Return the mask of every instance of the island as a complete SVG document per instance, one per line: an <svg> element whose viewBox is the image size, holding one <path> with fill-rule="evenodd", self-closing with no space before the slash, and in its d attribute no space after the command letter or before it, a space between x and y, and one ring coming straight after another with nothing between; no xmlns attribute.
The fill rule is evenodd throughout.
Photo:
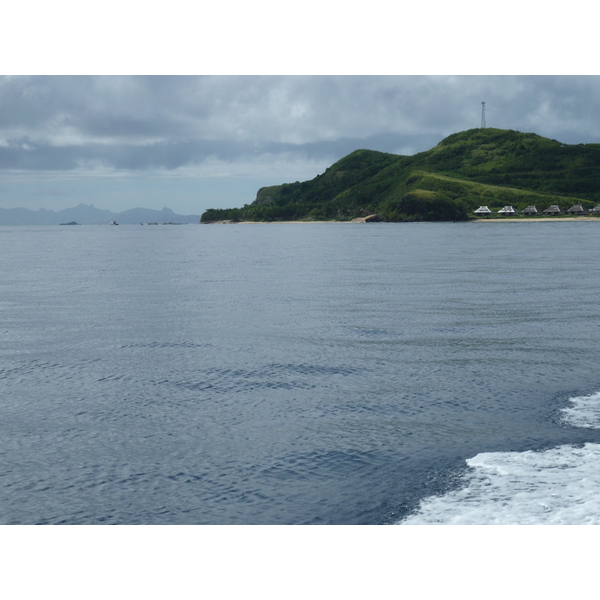
<svg viewBox="0 0 600 600"><path fill-rule="evenodd" d="M399 155L364 149L357 150L340 160L310 181L290 183L261 188L253 202L240 208L206 210L201 216L200 223L273 222L294 221L387 222L426 221L466 221L476 219L475 211L482 206L490 207L490 218L504 218L497 212L507 206L514 206L516 216L529 207L536 207L536 211L516 218L560 218L560 213L554 216L543 212L556 205L563 214L575 205L581 205L586 215L598 215L600 211L592 212L600 204L600 144L567 144L535 134L494 128L478 128L450 135L432 149L410 156Z"/></svg>

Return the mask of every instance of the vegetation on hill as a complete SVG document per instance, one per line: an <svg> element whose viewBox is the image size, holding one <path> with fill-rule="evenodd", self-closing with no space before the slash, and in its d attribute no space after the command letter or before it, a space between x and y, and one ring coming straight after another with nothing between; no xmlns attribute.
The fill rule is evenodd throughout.
<svg viewBox="0 0 600 600"><path fill-rule="evenodd" d="M520 210L534 203L540 212L554 203L565 209L578 202L589 209L600 201L600 144L567 145L535 134L489 128L468 130L449 136L432 149L412 156L403 156L368 150L357 150L334 164L312 180L261 188L254 202L241 208L227 209L208 209L201 217L202 224L224 220L236 221L319 220L346 220L376 214L389 221L467 221L478 206L487 205L493 210L509 204Z"/></svg>

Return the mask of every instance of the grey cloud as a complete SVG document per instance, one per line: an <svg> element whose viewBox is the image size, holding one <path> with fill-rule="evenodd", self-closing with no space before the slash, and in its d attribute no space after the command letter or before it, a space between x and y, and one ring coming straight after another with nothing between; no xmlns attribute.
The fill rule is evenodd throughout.
<svg viewBox="0 0 600 600"><path fill-rule="evenodd" d="M481 100L486 100L488 126L536 132L569 143L600 141L600 126L596 121L600 99L600 78L587 76L524 77L520 76L229 76L58 77L0 77L0 169L49 170L73 170L92 163L120 170L174 169L215 158L227 162L284 153L292 159L310 160L328 157L336 159L359 147L399 153L426 150L451 133L479 126Z"/></svg>
<svg viewBox="0 0 600 600"><path fill-rule="evenodd" d="M255 143L244 141L212 140L184 140L168 142L157 142L146 145L91 144L55 147L49 145L22 141L7 148L0 147L0 169L39 170L68 170L80 168L87 164L120 170L139 170L162 169L170 170L201 163L209 159L216 159L225 163L240 160L259 160L263 157L284 154L291 160L312 160L327 159L336 160L359 148L370 149L394 153L412 153L430 148L440 140L434 135L419 135L405 136L389 133L359 138L342 138L330 141L301 144L271 142Z"/></svg>

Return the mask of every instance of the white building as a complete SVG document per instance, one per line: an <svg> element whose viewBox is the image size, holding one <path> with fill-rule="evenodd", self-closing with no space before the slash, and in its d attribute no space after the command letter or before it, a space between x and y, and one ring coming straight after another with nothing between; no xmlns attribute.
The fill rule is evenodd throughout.
<svg viewBox="0 0 600 600"><path fill-rule="evenodd" d="M578 215L582 215L587 213L587 210L583 208L584 207L580 204L575 204L565 212L569 213L567 214Z"/></svg>
<svg viewBox="0 0 600 600"><path fill-rule="evenodd" d="M500 210L497 213L505 216L514 215L518 214L518 212L513 206L507 205L509 206L505 206Z"/></svg>
<svg viewBox="0 0 600 600"><path fill-rule="evenodd" d="M533 205L531 205L527 207L522 211L523 216L524 215L533 215L538 213L537 207Z"/></svg>
<svg viewBox="0 0 600 600"><path fill-rule="evenodd" d="M546 214L550 215L554 215L561 214L562 212L561 208L557 205L551 205L550 207L543 211Z"/></svg>
<svg viewBox="0 0 600 600"><path fill-rule="evenodd" d="M476 211L475 209L474 214L481 215L487 215L492 214L492 211L486 206L480 206Z"/></svg>

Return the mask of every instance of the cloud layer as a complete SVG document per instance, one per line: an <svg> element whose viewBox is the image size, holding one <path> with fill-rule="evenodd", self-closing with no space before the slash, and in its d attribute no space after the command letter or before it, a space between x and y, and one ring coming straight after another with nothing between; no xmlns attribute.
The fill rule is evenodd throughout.
<svg viewBox="0 0 600 600"><path fill-rule="evenodd" d="M599 77L361 76L239 76L45 77L7 77L0 80L0 169L59 170L105 168L124 170L176 169L214 159L228 163L281 153L299 160L326 158L362 146L407 153L423 150L450 133L479 126L481 101L486 100L488 126L532 131L566 141L598 141L600 132L597 120L600 86Z"/></svg>

